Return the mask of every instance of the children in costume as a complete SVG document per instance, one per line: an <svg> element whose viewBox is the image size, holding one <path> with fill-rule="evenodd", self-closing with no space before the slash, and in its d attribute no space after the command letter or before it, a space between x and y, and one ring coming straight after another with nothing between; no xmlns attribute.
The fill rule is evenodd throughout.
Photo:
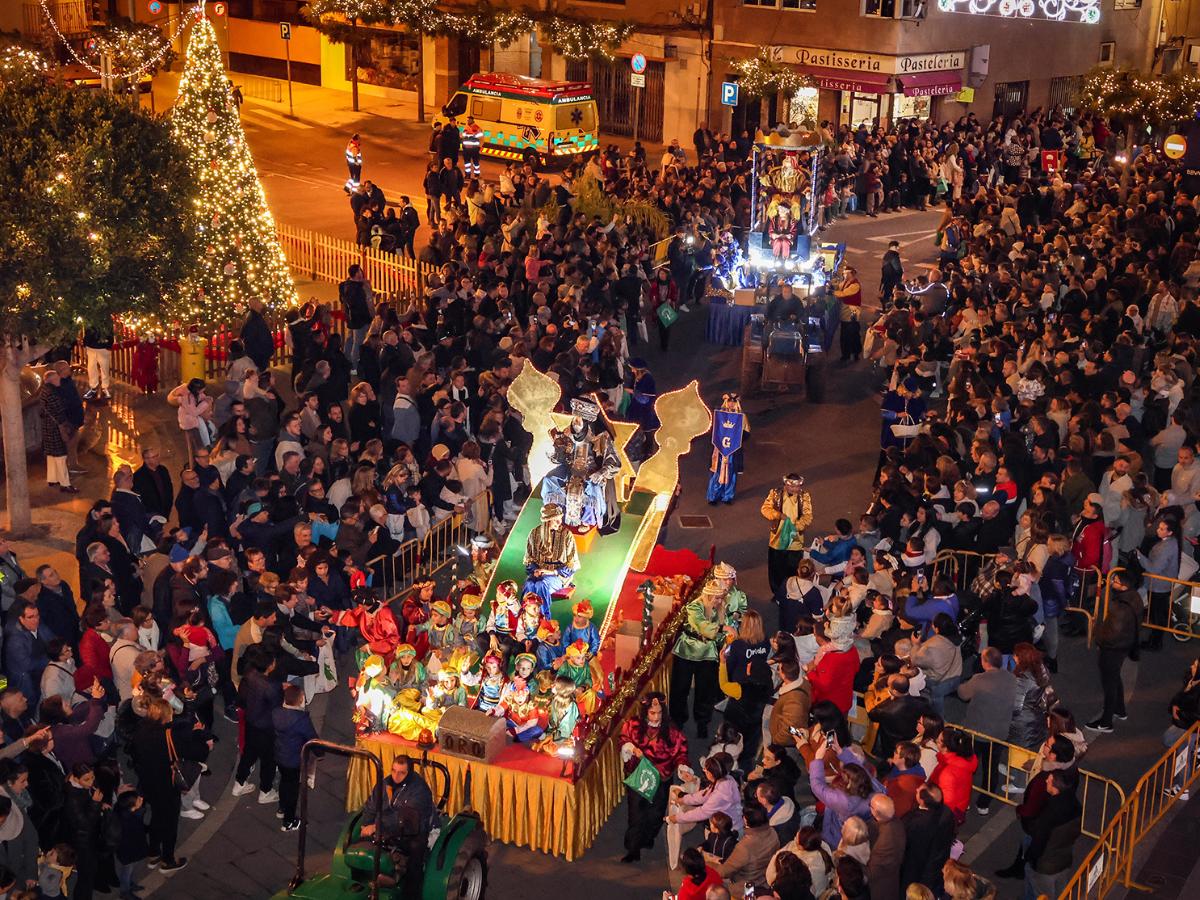
<svg viewBox="0 0 1200 900"><path fill-rule="evenodd" d="M540 599L536 594L527 593L524 598L515 633L516 643L527 653L531 652L536 644L538 628L542 620L542 604Z"/></svg>
<svg viewBox="0 0 1200 900"><path fill-rule="evenodd" d="M457 644L475 645L479 636L483 632L485 623L481 621L479 614L482 603L482 590L477 586L471 585L462 592L460 603L460 612L453 622Z"/></svg>
<svg viewBox="0 0 1200 900"><path fill-rule="evenodd" d="M367 656L354 684L355 696L355 710L353 719L357 733L364 734L385 728L388 714L395 696L395 691L386 675L386 664L382 656L375 654Z"/></svg>
<svg viewBox="0 0 1200 900"><path fill-rule="evenodd" d="M401 604L401 614L403 622L405 640L414 646L419 657L423 659L428 655L428 637L419 631L418 627L430 619L430 606L434 598L435 583L430 580L413 584L410 592Z"/></svg>
<svg viewBox="0 0 1200 900"><path fill-rule="evenodd" d="M560 666L564 651L559 623L552 619L543 619L539 625L537 635L538 642L535 653L539 669L554 671Z"/></svg>
<svg viewBox="0 0 1200 900"><path fill-rule="evenodd" d="M427 644L431 652L436 653L444 650L447 654L457 642L457 633L451 621L452 611L450 603L444 600L436 600L430 604L430 617L428 621L417 626L418 633L426 636Z"/></svg>
<svg viewBox="0 0 1200 900"><path fill-rule="evenodd" d="M579 709L576 699L576 684L569 678L561 675L554 679L548 710L547 726L544 733L532 749L555 755L560 748L571 741L575 727L579 717Z"/></svg>
<svg viewBox="0 0 1200 900"><path fill-rule="evenodd" d="M389 671L389 679L397 692L407 688L413 688L423 692L427 679L425 668L423 664L417 660L417 650L410 644L400 644L397 649L395 659Z"/></svg>
<svg viewBox="0 0 1200 900"><path fill-rule="evenodd" d="M507 678L503 671L503 661L499 654L489 653L483 658L483 667L475 707L481 711L493 714L499 702L502 690L507 682Z"/></svg>
<svg viewBox="0 0 1200 900"><path fill-rule="evenodd" d="M516 646L516 635L518 619L521 609L517 583L511 580L507 580L498 585L491 615L488 622L486 639L480 642L480 652L494 651L510 655Z"/></svg>
<svg viewBox="0 0 1200 900"><path fill-rule="evenodd" d="M564 660L559 669L559 675L569 678L577 687L577 701L582 712L589 715L595 711L598 706L597 692L593 685L592 671L589 661L586 643L582 640L576 640L565 648Z"/></svg>
<svg viewBox="0 0 1200 900"><path fill-rule="evenodd" d="M520 675L514 675L502 690L494 714L504 715L509 733L517 742L526 743L536 740L542 735L543 729L540 724L538 711L526 679Z"/></svg>
<svg viewBox="0 0 1200 900"><path fill-rule="evenodd" d="M577 602L573 608L572 624L563 632L563 643L568 646L578 640L582 640L587 647L587 652L590 657L599 653L600 643L599 633L592 621L595 611L587 598Z"/></svg>

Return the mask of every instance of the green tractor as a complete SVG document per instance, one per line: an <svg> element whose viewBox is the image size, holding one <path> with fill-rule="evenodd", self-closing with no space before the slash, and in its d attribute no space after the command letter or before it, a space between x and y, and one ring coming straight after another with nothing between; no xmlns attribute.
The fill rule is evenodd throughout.
<svg viewBox="0 0 1200 900"><path fill-rule="evenodd" d="M450 818L445 813L450 787L450 772L444 764L425 757L411 761L415 770L421 773L435 794L440 826L426 856L419 897L403 888L404 860L378 840L360 842L360 812L353 813L338 839L329 873L308 876L305 871L308 790L316 762L327 754L367 760L374 771L376 784L382 783L384 772L379 756L366 750L313 739L303 747L301 763L301 793L300 797L297 870L288 887L274 896L273 900L358 900L365 897L371 900L483 900L487 881L487 837L478 814L468 809ZM381 817L383 801L382 792L374 792L377 822ZM440 793L429 776L440 775ZM465 795L470 797L470 773L468 769Z"/></svg>

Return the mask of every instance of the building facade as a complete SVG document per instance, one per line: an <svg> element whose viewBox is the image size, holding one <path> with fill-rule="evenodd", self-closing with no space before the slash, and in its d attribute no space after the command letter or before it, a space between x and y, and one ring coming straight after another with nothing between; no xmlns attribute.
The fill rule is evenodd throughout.
<svg viewBox="0 0 1200 900"><path fill-rule="evenodd" d="M1073 107L1083 74L1096 64L1124 65L1161 73L1200 66L1200 0L704 0L545 0L541 6L567 15L633 23L636 30L612 55L568 60L535 31L506 46L490 46L452 37L421 37L398 27L369 27L356 55L303 23L302 0L227 0L216 30L233 72L283 79L286 66L279 22L291 22L291 76L298 81L349 92L354 73L362 94L421 104L426 115L434 113L471 74L490 71L593 83L603 133L639 137L652 144L678 138L686 145L698 123L726 132L782 121L858 124L912 117L952 118L972 111L980 118L1042 107ZM765 54L773 63L810 75L816 85L793 96L754 97L741 90L733 106L722 84L738 81L736 62ZM28 34L43 26L38 0L23 0L3 7L9 20ZM155 22L167 32L187 6L166 1L154 15L146 2L129 6L139 20ZM64 26L78 18L85 0L47 0ZM629 60L638 53L647 59L642 86L635 87ZM492 0L523 9L526 0Z"/></svg>
<svg viewBox="0 0 1200 900"><path fill-rule="evenodd" d="M723 0L716 6L713 36L714 89L710 92L710 125L721 129L754 127L761 121L815 119L853 125L911 117L953 118L973 111L980 118L1059 105L1071 109L1077 97L1082 75L1097 64L1141 64L1145 53L1144 21L1153 13L1129 0L954 0ZM817 86L796 97L739 98L738 106L721 109L721 82L737 80L735 62L762 53L813 78Z"/></svg>

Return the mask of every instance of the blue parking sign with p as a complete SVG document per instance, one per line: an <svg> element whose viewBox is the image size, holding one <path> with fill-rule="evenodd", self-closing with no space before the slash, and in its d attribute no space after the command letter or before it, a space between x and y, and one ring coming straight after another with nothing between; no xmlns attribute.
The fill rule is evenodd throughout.
<svg viewBox="0 0 1200 900"><path fill-rule="evenodd" d="M721 101L722 105L733 106L737 106L739 101L739 85L735 82L723 82L721 88Z"/></svg>

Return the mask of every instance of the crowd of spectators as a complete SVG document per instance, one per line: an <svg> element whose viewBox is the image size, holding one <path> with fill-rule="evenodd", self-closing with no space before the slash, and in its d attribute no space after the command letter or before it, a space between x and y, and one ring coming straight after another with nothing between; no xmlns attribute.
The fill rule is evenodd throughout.
<svg viewBox="0 0 1200 900"><path fill-rule="evenodd" d="M1200 514L1191 395L1200 315L1189 281L1197 213L1175 170L1147 155L1134 162L1126 201L1118 174L1092 159L1111 140L1102 122L1038 113L1025 119L831 130L814 191L823 224L858 207L870 214L943 201L939 266L917 282L892 276L866 350L887 378L877 493L857 527L845 521L775 594L789 628L764 640L772 663L753 670L767 704L761 755L729 724L667 819L704 825L703 846L680 851L684 898L755 885L758 896L986 897L988 884L954 858L969 808L986 815L992 793L1024 793L1016 815L1027 837L1009 874L1052 896L1070 871L1079 822L1078 765L1087 741L1052 687L1061 645L1102 577L1120 563L1110 606L1095 628L1104 707L1085 727L1103 733L1125 717L1120 662L1141 650L1143 604L1156 626L1170 623L1170 590L1143 577L1187 574ZM246 731L233 792L249 796L258 766L258 802L278 805L282 829L295 828L296 749L310 731L301 684L334 632L327 618L351 606L352 585L396 578L395 552L449 515L462 515L472 531L502 534L528 489L529 435L507 400L507 387L527 363L553 375L567 400L588 393L642 428L635 457L653 442L655 382L635 348L653 328L668 349L667 305L686 312L723 245L749 227L747 140L700 134L695 166L676 144L657 163L611 148L554 182L514 163L494 183L462 179L456 154L436 146L427 181L426 237L407 197L396 216L370 182L351 197L360 239L437 266L414 307L376 294L355 265L332 307L312 302L288 317L291 371L271 366L275 345L260 306L253 304L220 384L186 383L170 393L189 452L176 484L152 446L92 506L76 540L79 597L51 565L27 574L2 540L5 690L0 695L0 885L87 898L110 885L135 898L140 865L171 874L187 862L175 854L179 818L203 818L201 787L212 742ZM74 404L49 403L57 483L68 490ZM658 209L671 223L666 236L646 216L603 216L588 206L593 181L605 196ZM966 579L934 563L940 550L974 551L986 561ZM1194 671L1171 709L1175 729L1196 718ZM682 745L670 739L660 767L675 775ZM853 736L847 718L861 702L871 727ZM947 698L968 702L963 722L946 722ZM1000 740L1030 751L1010 771ZM1053 173L1042 166L1045 151L1062 151ZM1162 631L1149 631L1145 650L1161 647Z"/></svg>
<svg viewBox="0 0 1200 900"><path fill-rule="evenodd" d="M1193 575L1200 489L1193 394L1200 322L1194 279L1196 210L1182 172L1145 148L1125 173L1096 152L1111 141L1104 123L1050 114L982 125L968 117L942 127L860 132L841 142L834 164L866 178L868 211L939 200L945 209L935 240L940 258L918 278L902 279L895 258L884 260L881 316L870 328L867 354L884 376L880 452L874 496L857 524L840 519L774 594L786 630L763 642L771 654L771 675L757 675L776 698L763 719L767 744L758 763L728 749L738 734L720 733L719 771L741 783L740 804L733 811L716 802L715 771L706 763L698 798L680 801L712 813L702 856L680 855L687 885L725 880L736 896L745 882L784 897L808 897L832 882L842 897L938 896L977 897L996 890L956 861L969 814L988 815L995 796L1012 798L1024 838L997 878L1025 878L1027 896L1058 895L1072 872L1082 811L1079 766L1090 740L1127 719L1121 665L1158 649L1173 620L1171 580ZM1086 628L1095 616L1097 711L1080 721L1058 700L1053 681L1065 642ZM800 886L741 854L723 835L726 818L747 841L765 810L789 874L802 859ZM1168 746L1196 719L1194 670L1172 702Z"/></svg>

